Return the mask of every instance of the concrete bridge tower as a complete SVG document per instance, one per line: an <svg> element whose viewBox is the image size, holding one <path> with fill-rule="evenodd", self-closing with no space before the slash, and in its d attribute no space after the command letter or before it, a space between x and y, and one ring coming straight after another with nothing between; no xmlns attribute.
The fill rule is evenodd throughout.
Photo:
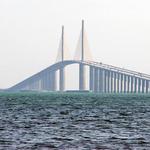
<svg viewBox="0 0 150 150"><path fill-rule="evenodd" d="M85 66L82 64L80 64L79 67L79 90L85 90L86 86L86 79L85 70ZM84 61L84 20L82 20L82 24L81 37L81 61Z"/></svg>
<svg viewBox="0 0 150 150"><path fill-rule="evenodd" d="M85 66L82 62L84 61L91 60L92 57L90 52L87 39L86 34L84 27L84 20L82 20L82 27L79 39L78 41L76 50L74 59L76 60L80 60L81 62L81 64L79 64L79 90L85 90L86 88L86 70Z"/></svg>
<svg viewBox="0 0 150 150"><path fill-rule="evenodd" d="M65 39L66 40L64 32L64 26L62 26L62 30L60 42L59 46L58 53L57 57L56 62L63 62L63 61L68 59L69 57L69 56L68 52L69 54L68 49L66 43ZM60 66L59 73L59 91L64 91L65 89L65 66Z"/></svg>
<svg viewBox="0 0 150 150"><path fill-rule="evenodd" d="M61 69L60 67L59 74L60 72L59 77L59 89L60 91L64 91L65 89L65 69L63 66ZM62 40L61 45L61 54L62 52L61 56L61 60L63 63L64 59L64 26L62 26L62 35L61 39L62 37L61 42Z"/></svg>

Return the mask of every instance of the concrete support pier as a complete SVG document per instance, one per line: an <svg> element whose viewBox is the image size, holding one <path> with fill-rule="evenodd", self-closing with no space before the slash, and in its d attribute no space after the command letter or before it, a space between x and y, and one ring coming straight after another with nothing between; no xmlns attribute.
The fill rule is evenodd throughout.
<svg viewBox="0 0 150 150"><path fill-rule="evenodd" d="M120 75L121 74L117 73L117 93L121 92L120 91Z"/></svg>
<svg viewBox="0 0 150 150"><path fill-rule="evenodd" d="M116 72L114 72L114 93L116 93Z"/></svg>
<svg viewBox="0 0 150 150"><path fill-rule="evenodd" d="M145 81L146 80L142 79L142 93L145 93Z"/></svg>
<svg viewBox="0 0 150 150"><path fill-rule="evenodd" d="M79 90L85 90L86 88L86 84L85 71L85 66L83 64L79 64Z"/></svg>
<svg viewBox="0 0 150 150"><path fill-rule="evenodd" d="M127 90L126 89L126 77L127 77L124 73L124 92L125 94Z"/></svg>
<svg viewBox="0 0 150 150"><path fill-rule="evenodd" d="M133 81L133 77L131 75L131 93L133 93L133 85L134 87Z"/></svg>
<svg viewBox="0 0 150 150"><path fill-rule="evenodd" d="M121 74L121 80L120 91L122 94L123 90L123 74Z"/></svg>
<svg viewBox="0 0 150 150"><path fill-rule="evenodd" d="M99 77L98 79L99 75L98 72L99 74L98 70L99 72L98 68L94 68L94 92L98 92L99 91L98 86L99 88Z"/></svg>
<svg viewBox="0 0 150 150"><path fill-rule="evenodd" d="M107 91L107 72L108 71L104 70L104 80L103 78L104 82L104 93L108 92Z"/></svg>
<svg viewBox="0 0 150 150"><path fill-rule="evenodd" d="M104 89L103 88L103 69L99 69L99 92L102 93Z"/></svg>
<svg viewBox="0 0 150 150"><path fill-rule="evenodd" d="M107 74L107 90L109 94L110 91L110 71L108 71Z"/></svg>
<svg viewBox="0 0 150 150"><path fill-rule="evenodd" d="M137 78L135 76L134 85L134 93L137 93Z"/></svg>
<svg viewBox="0 0 150 150"><path fill-rule="evenodd" d="M150 92L149 91L149 83L150 81L148 80L146 80L146 93Z"/></svg>
<svg viewBox="0 0 150 150"><path fill-rule="evenodd" d="M130 91L130 76L128 74L127 79L128 77L127 86L127 93L131 92Z"/></svg>
<svg viewBox="0 0 150 150"><path fill-rule="evenodd" d="M51 81L52 85L51 83L51 89L52 91L56 91L57 89L56 75L56 71L53 71L51 74Z"/></svg>
<svg viewBox="0 0 150 150"><path fill-rule="evenodd" d="M91 67L90 65L89 70L89 89L90 91L94 91L94 67Z"/></svg>
<svg viewBox="0 0 150 150"><path fill-rule="evenodd" d="M138 78L138 93L142 92L141 91L141 80L142 79Z"/></svg>
<svg viewBox="0 0 150 150"><path fill-rule="evenodd" d="M64 91L65 89L65 68L64 67L60 69L59 72L60 73L59 76L59 89L60 91Z"/></svg>
<svg viewBox="0 0 150 150"><path fill-rule="evenodd" d="M113 92L113 72L111 70L110 74L111 72L111 84L110 82L111 86L111 90L110 90L112 94Z"/></svg>

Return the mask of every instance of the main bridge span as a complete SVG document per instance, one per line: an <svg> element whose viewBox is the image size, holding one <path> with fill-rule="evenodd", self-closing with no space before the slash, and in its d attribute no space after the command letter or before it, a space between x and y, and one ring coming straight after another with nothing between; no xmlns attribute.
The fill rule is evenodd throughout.
<svg viewBox="0 0 150 150"><path fill-rule="evenodd" d="M10 88L8 89L14 91L27 90L31 90L44 91L42 90L51 91L63 91L67 90L65 86L65 81L67 74L65 74L65 68L70 65L74 64L78 64L79 66L79 90L82 91L86 90L86 83L87 77L85 69L87 69L87 65L88 67L89 77L89 81L88 90L99 93L149 93L150 91L150 75L145 74L134 71L105 64L97 62L92 61L89 49L87 45L88 45L84 28L84 21L82 21L82 26L81 35L79 39L77 50L78 56L75 60L67 60L67 51L65 45L64 31L64 27L62 27L62 33L61 37L60 46L58 52L57 62L54 64L34 75L17 84ZM56 74L57 70L59 73L59 78L57 78ZM56 83L58 82L59 84Z"/></svg>

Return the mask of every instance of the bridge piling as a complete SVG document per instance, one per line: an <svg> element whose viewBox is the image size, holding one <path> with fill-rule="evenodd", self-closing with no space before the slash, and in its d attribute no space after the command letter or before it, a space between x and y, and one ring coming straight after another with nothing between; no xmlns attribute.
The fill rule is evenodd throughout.
<svg viewBox="0 0 150 150"><path fill-rule="evenodd" d="M107 70L104 70L104 86L105 88L104 87L104 92L107 93Z"/></svg>
<svg viewBox="0 0 150 150"><path fill-rule="evenodd" d="M145 93L145 81L146 80L142 79L142 93Z"/></svg>
<svg viewBox="0 0 150 150"><path fill-rule="evenodd" d="M102 70L103 69L99 68L99 93L102 93L103 87L103 79L102 76L103 78L102 74Z"/></svg>
<svg viewBox="0 0 150 150"><path fill-rule="evenodd" d="M121 86L120 84L121 88L120 86L120 92L123 93L123 74L121 74Z"/></svg>
<svg viewBox="0 0 150 150"><path fill-rule="evenodd" d="M127 77L124 73L124 93L128 92L127 91L126 88L127 90L126 86L126 82L127 78L125 77Z"/></svg>
<svg viewBox="0 0 150 150"><path fill-rule="evenodd" d="M65 89L65 68L63 67L64 68L60 68L59 71L59 89L60 91L64 91Z"/></svg>
<svg viewBox="0 0 150 150"><path fill-rule="evenodd" d="M51 89L52 91L56 91L57 89L56 76L56 71L53 71L51 74Z"/></svg>
<svg viewBox="0 0 150 150"><path fill-rule="evenodd" d="M131 93L133 93L133 88L134 84L133 81L133 77L131 75Z"/></svg>
<svg viewBox="0 0 150 150"><path fill-rule="evenodd" d="M113 92L113 72L111 70L110 75L111 73L110 77L111 75L111 79L110 83L111 89L110 90L112 94Z"/></svg>
<svg viewBox="0 0 150 150"><path fill-rule="evenodd" d="M138 78L138 93L142 92L141 91L141 80L142 79Z"/></svg>
<svg viewBox="0 0 150 150"><path fill-rule="evenodd" d="M138 81L137 77L134 77L134 93L137 93L137 81Z"/></svg>
<svg viewBox="0 0 150 150"><path fill-rule="evenodd" d="M110 71L108 71L107 74L107 88L109 94L110 92Z"/></svg>
<svg viewBox="0 0 150 150"><path fill-rule="evenodd" d="M120 91L120 75L121 74L117 73L117 93L121 92Z"/></svg>
<svg viewBox="0 0 150 150"><path fill-rule="evenodd" d="M149 91L149 80L146 80L146 93L150 92Z"/></svg>
<svg viewBox="0 0 150 150"><path fill-rule="evenodd" d="M86 83L85 72L85 66L83 64L79 64L79 90L85 90L86 86L85 88Z"/></svg>
<svg viewBox="0 0 150 150"><path fill-rule="evenodd" d="M94 70L94 92L98 92L99 81L98 80L99 75L98 74L98 68L95 67Z"/></svg>
<svg viewBox="0 0 150 150"><path fill-rule="evenodd" d="M94 67L91 67L90 65L89 70L89 87L90 91L94 91Z"/></svg>
<svg viewBox="0 0 150 150"><path fill-rule="evenodd" d="M127 84L127 93L130 93L130 76L128 74L127 79L128 79Z"/></svg>
<svg viewBox="0 0 150 150"><path fill-rule="evenodd" d="M116 78L117 80L116 76L116 72L114 72L114 93L116 93Z"/></svg>

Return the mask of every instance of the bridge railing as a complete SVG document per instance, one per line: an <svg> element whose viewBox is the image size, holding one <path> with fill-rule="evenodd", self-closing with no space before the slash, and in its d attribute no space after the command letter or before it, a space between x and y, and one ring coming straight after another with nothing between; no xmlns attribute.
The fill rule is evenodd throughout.
<svg viewBox="0 0 150 150"><path fill-rule="evenodd" d="M94 64L99 67L101 67L107 69L113 70L118 72L122 72L128 74L132 74L130 75L136 76L142 78L146 78L150 80L150 75L138 72L127 69L122 68L113 66L114 65L109 65L99 62L89 61L87 61L85 62L90 64L90 65Z"/></svg>

